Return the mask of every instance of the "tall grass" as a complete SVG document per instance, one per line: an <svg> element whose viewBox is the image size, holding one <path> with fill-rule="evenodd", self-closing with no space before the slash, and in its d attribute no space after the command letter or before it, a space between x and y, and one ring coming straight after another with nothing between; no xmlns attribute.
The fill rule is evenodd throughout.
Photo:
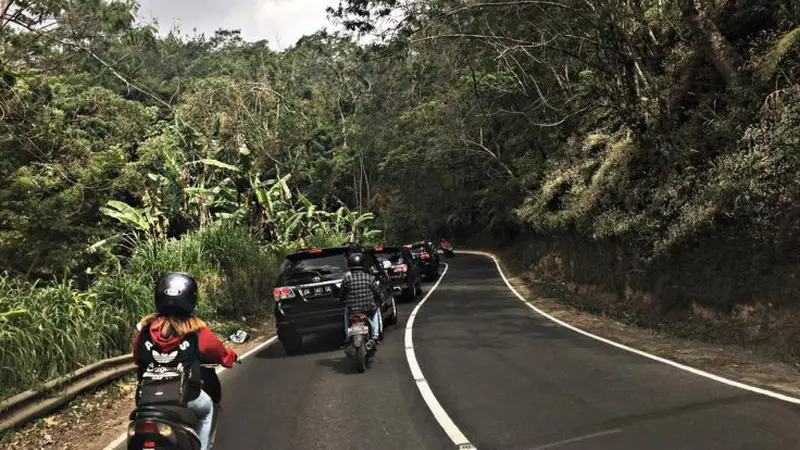
<svg viewBox="0 0 800 450"><path fill-rule="evenodd" d="M216 224L182 237L157 244L142 241L135 244L132 255L120 271L101 277L86 291L77 290L71 282L43 284L21 282L4 274L0 275L0 398L4 398L97 360L127 352L137 320L153 310L153 284L159 276L170 271L183 271L194 275L200 284L200 305L197 313L208 319L234 318L266 312L267 300L282 255L261 250L257 239L245 229L225 224Z"/></svg>

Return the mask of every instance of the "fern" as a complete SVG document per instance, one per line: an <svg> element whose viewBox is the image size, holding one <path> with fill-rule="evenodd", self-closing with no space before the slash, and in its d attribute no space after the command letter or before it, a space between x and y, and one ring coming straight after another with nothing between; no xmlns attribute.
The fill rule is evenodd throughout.
<svg viewBox="0 0 800 450"><path fill-rule="evenodd" d="M764 62L757 74L758 77L762 82L766 82L774 76L781 61L800 37L800 26L787 33L776 43L774 47L767 55L764 60Z"/></svg>

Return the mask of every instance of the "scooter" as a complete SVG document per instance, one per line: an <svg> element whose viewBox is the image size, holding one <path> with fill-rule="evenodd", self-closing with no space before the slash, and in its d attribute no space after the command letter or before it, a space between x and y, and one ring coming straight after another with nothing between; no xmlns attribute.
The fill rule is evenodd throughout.
<svg viewBox="0 0 800 450"><path fill-rule="evenodd" d="M364 312L350 314L349 326L347 330L348 341L344 351L347 356L355 359L356 368L359 373L364 373L376 351L376 344L372 338L371 328L371 322Z"/></svg>
<svg viewBox="0 0 800 450"><path fill-rule="evenodd" d="M188 408L182 406L162 405L153 405L136 408L130 415L131 422L128 427L127 450L200 450L201 446L199 437L194 430L198 423L198 417ZM209 450L213 447L218 422L221 411L221 397L222 393L221 384L216 371L217 364L202 364L201 368L202 388L211 398L213 403L213 410L212 429L209 441Z"/></svg>
<svg viewBox="0 0 800 450"><path fill-rule="evenodd" d="M442 250L445 256L446 257L450 258L455 256L454 253L452 244L448 244L440 247Z"/></svg>

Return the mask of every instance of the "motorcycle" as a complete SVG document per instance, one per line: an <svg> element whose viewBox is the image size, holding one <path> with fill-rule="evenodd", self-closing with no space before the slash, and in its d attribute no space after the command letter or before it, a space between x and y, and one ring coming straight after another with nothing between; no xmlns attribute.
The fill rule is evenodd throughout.
<svg viewBox="0 0 800 450"><path fill-rule="evenodd" d="M372 338L371 322L366 314L359 312L350 314L349 326L347 331L348 341L345 350L345 354L349 357L355 359L356 364L356 368L359 373L364 373L376 351L376 344Z"/></svg>
<svg viewBox="0 0 800 450"><path fill-rule="evenodd" d="M128 429L127 450L200 450L202 444L194 429L198 423L198 418L189 408L175 405L154 405L139 407L132 411L129 417L130 423ZM221 384L216 371L217 364L202 364L201 368L202 388L211 398L213 403L213 415L209 445L210 450L213 446L221 409Z"/></svg>
<svg viewBox="0 0 800 450"><path fill-rule="evenodd" d="M448 243L447 245L441 245L440 247L443 252L445 256L449 258L454 257L453 245Z"/></svg>

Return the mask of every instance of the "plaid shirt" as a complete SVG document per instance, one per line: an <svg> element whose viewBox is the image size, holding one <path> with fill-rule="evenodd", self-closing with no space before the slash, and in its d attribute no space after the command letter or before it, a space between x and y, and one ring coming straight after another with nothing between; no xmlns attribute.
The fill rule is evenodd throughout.
<svg viewBox="0 0 800 450"><path fill-rule="evenodd" d="M370 274L360 270L356 270L347 273L343 279L340 292L340 300L345 303L349 311L354 312L365 312L377 310L377 305L381 303L381 294L375 277Z"/></svg>

